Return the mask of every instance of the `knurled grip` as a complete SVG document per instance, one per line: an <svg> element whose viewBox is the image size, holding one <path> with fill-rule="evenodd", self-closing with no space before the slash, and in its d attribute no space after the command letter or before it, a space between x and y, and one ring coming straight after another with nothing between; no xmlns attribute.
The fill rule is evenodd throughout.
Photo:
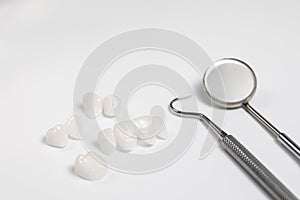
<svg viewBox="0 0 300 200"><path fill-rule="evenodd" d="M228 135L223 138L221 143L224 148L242 167L261 185L274 199L283 200L297 200L298 198L293 194L261 163L256 157L252 154L236 139L232 135Z"/></svg>

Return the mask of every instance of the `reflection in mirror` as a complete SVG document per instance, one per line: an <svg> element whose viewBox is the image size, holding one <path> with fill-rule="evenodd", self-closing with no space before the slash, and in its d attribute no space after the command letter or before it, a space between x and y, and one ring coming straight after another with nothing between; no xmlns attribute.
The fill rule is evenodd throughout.
<svg viewBox="0 0 300 200"><path fill-rule="evenodd" d="M218 104L224 106L230 105L236 107L240 106L244 103L248 102L254 93L256 88L256 80L254 72L244 63L240 61L233 59L222 59L222 60L215 62L214 65L207 70L204 76L204 86L209 96Z"/></svg>

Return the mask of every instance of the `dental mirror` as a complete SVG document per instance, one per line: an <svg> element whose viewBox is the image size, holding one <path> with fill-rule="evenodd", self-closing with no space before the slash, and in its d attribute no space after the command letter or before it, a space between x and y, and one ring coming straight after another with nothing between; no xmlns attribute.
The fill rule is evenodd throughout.
<svg viewBox="0 0 300 200"><path fill-rule="evenodd" d="M257 80L254 72L249 65L242 61L237 59L231 58L226 58L215 62L212 66L208 68L204 75L203 80L203 85L206 92L215 104L224 108L242 108L245 110L253 117L264 127L274 135L279 141L283 145L291 152L300 160L300 147L290 138L286 134L281 132L261 115L252 107L250 106L249 102L253 96L256 90L257 84Z"/></svg>

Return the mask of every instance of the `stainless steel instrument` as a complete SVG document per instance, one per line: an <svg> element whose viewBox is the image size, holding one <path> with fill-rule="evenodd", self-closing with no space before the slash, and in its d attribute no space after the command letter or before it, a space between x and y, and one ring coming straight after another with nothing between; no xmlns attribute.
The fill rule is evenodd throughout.
<svg viewBox="0 0 300 200"><path fill-rule="evenodd" d="M300 147L288 136L280 131L253 108L249 103L255 92L257 87L257 80L254 71L244 62L240 60L232 58L226 58L218 61L213 64L206 72L204 76L203 81L204 88L209 97L218 105L225 108L242 108L245 110L253 117L264 127L277 138L277 140L295 156L300 160Z"/></svg>
<svg viewBox="0 0 300 200"><path fill-rule="evenodd" d="M197 119L207 124L218 136L221 140L222 147L224 148L227 153L229 153L234 160L239 163L242 168L249 173L249 175L261 185L274 199L281 200L283 199L288 200L296 200L297 198L294 194L277 179L264 165L251 153L233 136L226 133L202 113L186 112L177 110L173 105L176 101L188 98L188 97L184 98L177 98L171 101L169 107L171 112L177 116Z"/></svg>

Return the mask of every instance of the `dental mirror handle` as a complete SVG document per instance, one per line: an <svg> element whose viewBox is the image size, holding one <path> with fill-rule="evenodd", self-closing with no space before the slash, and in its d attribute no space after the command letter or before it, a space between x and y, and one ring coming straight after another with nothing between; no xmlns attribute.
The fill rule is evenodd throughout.
<svg viewBox="0 0 300 200"><path fill-rule="evenodd" d="M261 115L248 103L247 103L243 105L243 108L261 124L272 133L283 146L287 149L295 156L300 160L300 147L290 138L284 133L281 132L268 121Z"/></svg>
<svg viewBox="0 0 300 200"><path fill-rule="evenodd" d="M273 198L279 200L283 199L288 200L297 200L297 197L286 188L267 168L251 153L235 138L231 135L226 135L221 138L221 142L222 146L226 151L228 153L254 178Z"/></svg>
<svg viewBox="0 0 300 200"><path fill-rule="evenodd" d="M291 152L300 160L300 147L291 139L284 133L280 133L278 137L277 138L279 142Z"/></svg>

